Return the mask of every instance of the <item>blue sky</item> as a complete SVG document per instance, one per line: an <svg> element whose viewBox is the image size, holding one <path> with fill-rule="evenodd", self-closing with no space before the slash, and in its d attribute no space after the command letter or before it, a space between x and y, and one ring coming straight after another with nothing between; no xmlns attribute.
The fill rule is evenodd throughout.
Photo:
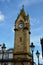
<svg viewBox="0 0 43 65"><path fill-rule="evenodd" d="M43 37L43 0L0 0L0 44L1 44L5 43L7 48L13 48L14 46L14 33L13 28L14 30L15 21L17 17L20 12L21 8L22 10L22 5L24 5L25 12L30 16L30 24L31 32L30 41L34 43L35 47L34 52L35 55L37 49L38 51L39 49L40 55L40 63L43 62L42 59L41 54L42 54L41 50L40 39L41 38ZM36 58L35 60L36 56L36 54L34 59L34 60L38 61L37 60Z"/></svg>

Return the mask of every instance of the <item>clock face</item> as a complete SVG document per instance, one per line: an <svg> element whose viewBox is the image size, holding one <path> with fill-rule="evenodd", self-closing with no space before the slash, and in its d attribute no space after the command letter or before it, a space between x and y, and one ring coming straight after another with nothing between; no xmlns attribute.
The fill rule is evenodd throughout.
<svg viewBox="0 0 43 65"><path fill-rule="evenodd" d="M19 28L22 28L23 26L23 24L21 22L19 25Z"/></svg>

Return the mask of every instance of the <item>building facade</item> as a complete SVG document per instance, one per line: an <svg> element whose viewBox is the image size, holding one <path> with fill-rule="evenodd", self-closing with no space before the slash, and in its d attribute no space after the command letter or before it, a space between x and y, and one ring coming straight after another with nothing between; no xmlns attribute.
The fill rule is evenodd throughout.
<svg viewBox="0 0 43 65"><path fill-rule="evenodd" d="M0 59L7 59L8 60L8 59L12 59L13 58L13 49L11 48L7 50L6 50L6 52L4 52L4 54L2 53L2 50L0 50ZM4 62L2 63L2 62L0 62L0 65L12 65L12 63L11 62ZM2 55L4 55L2 56ZM2 57L3 57L3 58Z"/></svg>

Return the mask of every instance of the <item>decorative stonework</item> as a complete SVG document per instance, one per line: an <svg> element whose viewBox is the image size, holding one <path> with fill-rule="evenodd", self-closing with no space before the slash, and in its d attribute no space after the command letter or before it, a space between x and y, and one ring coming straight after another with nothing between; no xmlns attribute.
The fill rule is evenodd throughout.
<svg viewBox="0 0 43 65"><path fill-rule="evenodd" d="M16 41L14 42L14 58L19 60L23 60L23 59L30 60L29 62L24 62L24 65L30 65L30 62L31 60L30 59L31 59L31 55L30 55L30 20L29 20L29 16L26 15L26 13L25 13L24 8L22 8L20 14L18 16L15 22L15 24L16 25L14 30L15 30L15 40L14 41ZM20 62L15 64L15 65L19 65L19 64L22 65ZM23 58L21 59L21 58ZM22 23L22 24L21 23ZM21 25L20 24L21 24ZM22 26L23 25L23 26Z"/></svg>

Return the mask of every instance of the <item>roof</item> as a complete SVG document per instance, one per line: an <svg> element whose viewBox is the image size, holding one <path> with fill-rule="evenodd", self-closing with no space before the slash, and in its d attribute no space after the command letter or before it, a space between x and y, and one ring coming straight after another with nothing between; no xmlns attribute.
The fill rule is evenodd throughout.
<svg viewBox="0 0 43 65"><path fill-rule="evenodd" d="M16 24L16 22L20 16L20 15L25 19L23 20L28 20L29 16L30 15L26 15L24 8L24 6L23 6L20 12L20 13L17 18L15 22Z"/></svg>
<svg viewBox="0 0 43 65"><path fill-rule="evenodd" d="M12 50L13 52L13 48L10 48L6 50L8 51Z"/></svg>

